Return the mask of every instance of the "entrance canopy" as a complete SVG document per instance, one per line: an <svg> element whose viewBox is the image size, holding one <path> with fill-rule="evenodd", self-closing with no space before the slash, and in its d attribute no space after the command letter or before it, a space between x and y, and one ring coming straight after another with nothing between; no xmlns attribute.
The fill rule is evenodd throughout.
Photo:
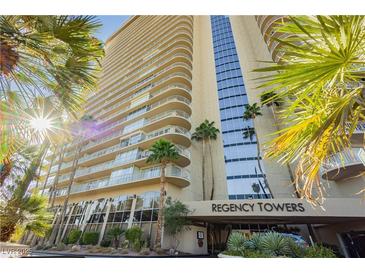
<svg viewBox="0 0 365 274"><path fill-rule="evenodd" d="M277 199L230 200L196 201L184 202L192 212L189 215L189 219L196 221L201 221L213 223L228 223L232 224L237 223L258 223L277 224L281 223L292 224L325 224L343 222L365 222L365 200L357 198L327 198L321 206L314 206L302 199L288 198L279 198Z"/></svg>

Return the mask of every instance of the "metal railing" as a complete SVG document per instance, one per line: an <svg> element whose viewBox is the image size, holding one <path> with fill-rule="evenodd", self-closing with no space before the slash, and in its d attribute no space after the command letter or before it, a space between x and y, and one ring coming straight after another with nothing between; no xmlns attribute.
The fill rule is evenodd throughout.
<svg viewBox="0 0 365 274"><path fill-rule="evenodd" d="M140 170L141 171L130 174L120 176L111 178L105 178L97 180L82 184L76 184L71 187L70 194L83 192L98 189L100 189L112 186L119 185L156 178L160 177L160 169L151 168L153 169ZM186 170L182 168L178 167L174 165L168 165L166 169L166 177L179 177L190 181L190 173ZM67 194L67 188L57 190L56 196L63 196Z"/></svg>

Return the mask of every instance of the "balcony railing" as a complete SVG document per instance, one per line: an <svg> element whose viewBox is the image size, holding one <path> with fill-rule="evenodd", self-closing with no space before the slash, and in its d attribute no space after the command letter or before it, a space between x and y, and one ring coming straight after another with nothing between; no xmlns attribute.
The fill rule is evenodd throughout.
<svg viewBox="0 0 365 274"><path fill-rule="evenodd" d="M95 159L104 155L105 155L116 152L125 148L129 146L139 144L153 138L155 138L162 135L171 134L175 134L173 133L184 135L188 138L190 138L190 132L184 128L176 126L169 126L151 132L146 135L144 134L141 135L141 139L139 141L132 144L125 145L121 144L118 144L109 148L101 150L89 155L87 155L79 159L79 163L83 163L90 160Z"/></svg>
<svg viewBox="0 0 365 274"><path fill-rule="evenodd" d="M140 128L151 124L158 120L163 119L169 117L182 117L190 121L190 115L187 113L183 111L179 111L175 110L177 111L167 111L145 120L144 124L140 126ZM110 140L114 138L119 137L123 135L123 131L117 131L112 134L105 137L89 143L83 147L82 151L84 151L92 147L100 144Z"/></svg>
<svg viewBox="0 0 365 274"><path fill-rule="evenodd" d="M76 175L75 173L75 178L85 175L87 175L102 171L111 169L137 161L148 158L149 154L151 153L147 150L143 151L138 151L135 156L132 156L128 158L124 158L112 160L98 165L90 166L92 167L77 170ZM179 145L176 145L176 149L180 155L181 155L189 159L190 159L190 151L187 149Z"/></svg>
<svg viewBox="0 0 365 274"><path fill-rule="evenodd" d="M71 194L76 193L84 192L92 190L101 189L113 186L126 184L141 181L160 177L160 169L149 169L129 174L111 178L106 178L82 184L76 184L71 187ZM190 173L186 170L182 168L178 167L174 165L169 165L166 169L166 177L178 177L190 181ZM58 190L56 194L57 197L61 196L65 196L67 193L67 188L63 188Z"/></svg>
<svg viewBox="0 0 365 274"><path fill-rule="evenodd" d="M105 96L105 100L103 102L99 102L99 107L95 107L92 113L94 113L110 102L113 101L113 102L118 99L124 96L132 91L137 89L142 86L148 82L149 82L161 75L167 71L177 67L184 67L189 70L191 70L191 66L190 66L185 63L179 62L171 65L163 69L157 73L137 83L131 87L126 90L122 92L121 91L127 87L131 81L126 83L126 84L113 91L109 93L108 92L108 96ZM191 77L185 73L181 76L188 78L187 79L191 80ZM167 78L171 78L171 76L175 76L178 74L172 74L165 77ZM119 81L114 85L120 85ZM152 83L156 86L158 82L154 83ZM118 94L117 97L112 97L117 94Z"/></svg>

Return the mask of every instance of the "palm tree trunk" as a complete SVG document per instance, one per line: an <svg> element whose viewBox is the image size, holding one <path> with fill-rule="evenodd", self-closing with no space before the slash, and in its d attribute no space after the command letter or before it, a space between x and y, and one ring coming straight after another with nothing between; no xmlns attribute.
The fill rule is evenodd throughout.
<svg viewBox="0 0 365 274"><path fill-rule="evenodd" d="M211 191L210 200L213 200L215 188L214 170L213 159L212 154L211 143L211 139L209 136L208 143L209 151L211 163L211 169L212 183L212 187Z"/></svg>
<svg viewBox="0 0 365 274"><path fill-rule="evenodd" d="M165 183L166 179L165 174L166 165L164 162L161 166L160 183L160 189L159 208L157 224L157 228L155 244L156 247L161 247L162 243L161 242L162 235L163 217L164 204L165 190Z"/></svg>
<svg viewBox="0 0 365 274"><path fill-rule="evenodd" d="M205 188L205 160L206 156L205 153L206 155L205 148L205 139L203 139L202 142L202 184L203 200L205 200L206 191Z"/></svg>
<svg viewBox="0 0 365 274"><path fill-rule="evenodd" d="M273 199L273 195L266 178L266 176L263 171L262 168L260 159L261 157L261 153L259 140L258 138L254 119L252 119L254 128L256 133L256 137L257 153L257 158L258 166L259 170L263 177L265 186L269 191ZM264 193L267 199L267 195L265 190L264 189Z"/></svg>
<svg viewBox="0 0 365 274"><path fill-rule="evenodd" d="M3 165L0 174L0 187L3 186L4 183L6 178L10 175L12 167L12 162L10 158L11 157L6 157L3 162Z"/></svg>
<svg viewBox="0 0 365 274"><path fill-rule="evenodd" d="M12 235L15 231L15 227L19 220L19 216L21 216L21 212L18 212L19 206L22 202L23 198L26 193L28 189L30 184L36 175L37 168L39 167L42 158L49 146L49 141L45 141L41 146L37 155L33 160L30 165L27 169L23 178L18 184L4 210L4 216L9 216L6 218L2 218L0 238L0 241L9 241Z"/></svg>
<svg viewBox="0 0 365 274"><path fill-rule="evenodd" d="M59 244L61 240L62 231L62 227L67 208L72 185L73 185L74 179L75 174L77 169L78 164L79 156L80 155L82 146L80 141L77 149L77 153L75 155L73 159L73 168L72 172L70 176L70 182L68 186L67 193L63 206L61 214L60 223L60 224L58 227L58 231L55 244Z"/></svg>
<svg viewBox="0 0 365 274"><path fill-rule="evenodd" d="M55 150L55 151L52 155L51 161L49 167L47 171L47 174L42 188L41 195L43 195L47 184L47 182L49 178L50 172L53 164L56 157L56 154L57 150Z"/></svg>
<svg viewBox="0 0 365 274"><path fill-rule="evenodd" d="M40 177L41 171L43 165L47 154L50 146L48 146L47 149L44 154L42 158L39 166L37 175L36 180L36 188L38 188L39 184Z"/></svg>
<svg viewBox="0 0 365 274"><path fill-rule="evenodd" d="M50 192L48 204L50 204L50 208L53 208L55 200L56 194L56 185L58 184L60 171L64 156L65 152L65 144L63 144L61 150L59 157L59 163L57 169L56 175L52 186L51 188L52 192Z"/></svg>

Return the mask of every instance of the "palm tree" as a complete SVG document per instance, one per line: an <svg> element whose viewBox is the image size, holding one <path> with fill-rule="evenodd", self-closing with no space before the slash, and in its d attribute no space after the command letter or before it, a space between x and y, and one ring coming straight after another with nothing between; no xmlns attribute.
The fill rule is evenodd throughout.
<svg viewBox="0 0 365 274"><path fill-rule="evenodd" d="M33 232L36 236L44 237L46 232L50 227L49 223L51 219L51 215L46 211L47 203L45 198L35 192L30 195L24 196L10 207L7 204L4 208L0 203L0 208L2 213L0 216L0 241L4 242L9 240L13 234L16 227L23 231L29 231Z"/></svg>
<svg viewBox="0 0 365 274"><path fill-rule="evenodd" d="M206 191L205 180L205 166L206 150L205 148L208 143L208 146L211 165L212 187L210 195L210 200L213 200L215 188L213 159L211 144L211 140L216 140L219 132L221 131L215 127L214 126L214 121L211 122L207 119L197 127L192 135L192 140L202 141L202 184L203 200L205 200Z"/></svg>
<svg viewBox="0 0 365 274"><path fill-rule="evenodd" d="M66 197L63 204L61 212L61 216L58 220L59 225L54 226L57 230L56 245L60 243L62 236L62 227L68 204L69 198L74 181L74 178L78 167L78 163L85 138L91 134L89 133L94 133L96 121L92 115L84 115L80 120L80 122L75 125L75 129L74 134L77 138L76 137L77 143L76 152L74 155L72 162L72 171L70 175L70 179L68 184ZM55 198L56 193L54 193Z"/></svg>
<svg viewBox="0 0 365 274"><path fill-rule="evenodd" d="M46 96L44 94L51 94L48 98L52 106L52 113L58 114L57 120L63 115L74 117L79 110L86 92L93 91L100 66L100 61L104 53L101 42L93 37L93 33L101 26L94 16L0 16L0 119L0 134L2 142L0 149L0 163L2 163L2 177L8 176L8 171L12 164L8 161L31 145L43 143L39 147L39 152L33 160L16 188L7 206L19 203L20 199L24 196L30 183L36 176L36 171L41 164L40 160L48 147L57 134L51 134L48 129L40 134L33 134L34 130L32 123L38 120L48 121L47 112L32 112L34 100L38 101Z"/></svg>
<svg viewBox="0 0 365 274"><path fill-rule="evenodd" d="M243 136L245 139L249 137L252 142L252 139L255 134L255 120L257 116L261 116L262 115L260 106L256 103L255 103L251 105L245 105L245 109L243 115L243 120L245 121L252 120L253 126L253 128L246 128L243 133ZM267 188L272 196L272 192L271 191L265 175L262 169L261 162L261 155L260 144L257 136L256 134L257 155L257 161L259 170L263 177L265 188ZM262 189L264 193L266 198L268 197L264 188ZM261 181L258 179L259 184L261 185Z"/></svg>
<svg viewBox="0 0 365 274"><path fill-rule="evenodd" d="M261 88L266 88L268 92L276 92L278 98L287 101L287 106L282 112L281 117L284 128L280 131L280 135L272 140L267 149L266 157L273 158L279 158L282 163L296 163L295 182L302 182L299 186L302 195L310 201L317 202L322 196L323 185L320 180L319 171L323 162L330 154L339 152L351 147L350 139L359 121L364 119L364 113L365 99L364 94L365 34L365 16L293 16L288 22L284 22L278 27L278 31L295 35L290 37L275 40L283 45L282 49L285 53L283 62L279 65L273 64L254 71L267 74L258 78L262 81Z"/></svg>
<svg viewBox="0 0 365 274"><path fill-rule="evenodd" d="M157 223L157 228L155 244L156 248L161 246L161 238L163 222L163 214L164 204L166 192L165 188L166 182L166 177L165 173L167 164L174 160L178 159L179 155L175 145L168 141L163 139L160 139L153 144L149 150L150 154L146 161L148 163L159 163L161 167L160 178L160 188L159 209Z"/></svg>
<svg viewBox="0 0 365 274"><path fill-rule="evenodd" d="M18 107L24 110L24 107L12 104L8 95L11 90L23 99L24 106L29 108L29 103L37 96L45 97L46 93L54 96L54 108L66 109L68 113L74 115L80 108L85 93L93 90L97 77L99 62L104 53L101 42L93 37L93 33L101 26L94 16L0 16L0 101L11 109ZM7 113L7 108L0 107L0 114L1 119L0 130L2 145L0 149L0 163L9 155L18 150L20 146L13 141L15 137L22 136L16 140L29 138L28 133L14 121L14 111Z"/></svg>
<svg viewBox="0 0 365 274"><path fill-rule="evenodd" d="M277 110L275 109L283 105L284 101L280 99L274 91L268 91L270 92L266 92L262 93L260 97L261 105L264 106L264 105L270 108L274 119L277 131L281 130L280 129L279 124L279 120L276 114ZM289 163L286 163L288 170L291 182L293 184L294 190L295 193L298 198L300 198L300 195L296 186L295 181L295 180L292 169Z"/></svg>

